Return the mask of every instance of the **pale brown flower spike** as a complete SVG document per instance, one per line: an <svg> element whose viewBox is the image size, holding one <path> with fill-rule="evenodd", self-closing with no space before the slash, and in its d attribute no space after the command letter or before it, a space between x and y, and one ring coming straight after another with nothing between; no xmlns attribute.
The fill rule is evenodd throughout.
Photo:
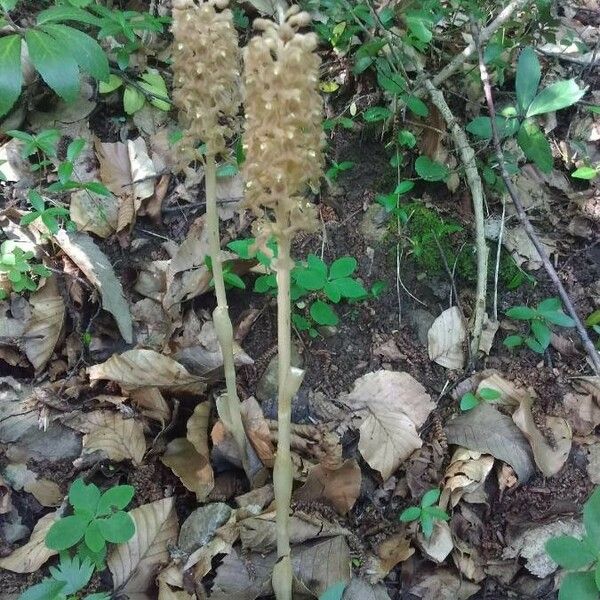
<svg viewBox="0 0 600 600"><path fill-rule="evenodd" d="M279 25L263 19L255 20L255 27L264 33L251 40L245 52L246 118L245 144L246 206L258 216L253 228L258 244L265 252L268 239L273 236L277 242L278 254L274 264L277 274L278 340L278 444L273 476L276 508L277 561L273 570L273 589L278 600L292 600L292 572L289 537L289 515L293 481L290 447L291 431L291 402L302 381L303 371L291 367L290 286L290 272L294 264L290 256L291 242L297 231L313 231L317 223L314 206L304 198L303 193L309 184L317 183L322 173L323 158L322 103L318 90L319 59L315 52L317 42L315 34L298 34L298 28L309 24L310 16L294 7L288 11Z"/></svg>

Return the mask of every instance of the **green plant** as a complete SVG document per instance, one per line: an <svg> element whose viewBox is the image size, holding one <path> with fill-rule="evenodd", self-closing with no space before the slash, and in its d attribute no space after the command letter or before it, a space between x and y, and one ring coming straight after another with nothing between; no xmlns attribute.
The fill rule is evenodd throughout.
<svg viewBox="0 0 600 600"><path fill-rule="evenodd" d="M34 291L38 288L34 277L49 277L51 273L43 264L35 263L31 262L34 256L33 251L23 251L13 240L5 240L0 246L0 274L6 274L10 287L14 292L19 293L26 291ZM5 299L8 295L6 289L0 286L0 300Z"/></svg>
<svg viewBox="0 0 600 600"><path fill-rule="evenodd" d="M26 159L35 155L37 160L31 164L32 171L43 169L52 164L49 159L56 156L58 142L61 136L59 131L54 129L40 131L37 135L17 130L10 130L5 133L15 139L19 140L24 143L21 152L21 156Z"/></svg>
<svg viewBox="0 0 600 600"><path fill-rule="evenodd" d="M451 517L443 510L434 504L439 501L440 494L440 490L436 488L428 491L423 495L419 506L412 506L405 509L399 516L400 521L405 522L411 522L418 521L425 538L430 538L433 532L435 521L448 521Z"/></svg>
<svg viewBox="0 0 600 600"><path fill-rule="evenodd" d="M332 182L336 181L340 173L351 169L354 167L355 163L351 161L343 161L339 163L332 161L332 165L326 170L325 176Z"/></svg>
<svg viewBox="0 0 600 600"><path fill-rule="evenodd" d="M515 88L516 94L516 105L509 105L502 109L495 119L500 136L504 138L516 135L517 142L526 157L531 160L544 172L551 171L553 164L551 146L533 117L569 107L579 101L586 92L586 88L580 88L574 80L562 80L554 83L538 92L541 76L541 67L534 49L528 46L522 50L517 63ZM466 128L472 135L485 139L492 139L491 117L477 117L468 124Z"/></svg>
<svg viewBox="0 0 600 600"><path fill-rule="evenodd" d="M82 479L78 479L70 486L68 499L74 514L59 519L53 523L45 537L46 547L60 552L77 546L76 554L82 558L87 558L98 566L103 565L107 543L125 543L135 534L135 522L124 510L133 498L134 488L129 485L121 485L110 488L102 494L95 484L86 484Z"/></svg>
<svg viewBox="0 0 600 600"><path fill-rule="evenodd" d="M525 344L535 352L543 353L550 344L552 333L549 325L556 325L564 327L575 327L575 321L563 312L561 303L558 298L549 298L540 302L536 308L525 306L516 306L507 310L505 314L510 318L528 322L529 330L526 335L510 335L504 340L504 344L511 349Z"/></svg>
<svg viewBox="0 0 600 600"><path fill-rule="evenodd" d="M582 539L571 536L561 536L548 540L545 547L549 557L568 572L560 584L559 600L597 600L600 596L600 488L597 488L585 503L583 509L583 521L585 529L585 533Z"/></svg>
<svg viewBox="0 0 600 600"><path fill-rule="evenodd" d="M468 392L461 397L460 404L461 411L468 411L482 404L489 403L493 403L501 397L500 391L490 388L482 388L481 390L474 392Z"/></svg>
<svg viewBox="0 0 600 600"><path fill-rule="evenodd" d="M28 225L39 218L52 234L57 234L63 221L65 221L68 228L72 230L74 226L69 219L70 215L68 209L58 206L53 206L47 207L41 195L35 190L28 191L28 199L33 211L24 214L20 220L21 225Z"/></svg>
<svg viewBox="0 0 600 600"><path fill-rule="evenodd" d="M600 173L600 164L594 167L590 166L584 166L577 168L572 174L571 172L571 177L578 179L589 180L595 179Z"/></svg>
<svg viewBox="0 0 600 600"><path fill-rule="evenodd" d="M586 319L585 323L588 327L592 328L595 333L598 334L598 338L596 342L596 347L600 349L600 309L597 309L589 315Z"/></svg>

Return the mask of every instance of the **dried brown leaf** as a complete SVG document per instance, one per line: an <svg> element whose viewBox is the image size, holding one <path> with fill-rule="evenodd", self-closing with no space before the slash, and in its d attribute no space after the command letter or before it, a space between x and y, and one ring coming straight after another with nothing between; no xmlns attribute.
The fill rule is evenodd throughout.
<svg viewBox="0 0 600 600"><path fill-rule="evenodd" d="M453 306L440 314L435 320L428 332L428 351L430 360L435 362L449 369L460 369L464 366L465 360L465 344L467 337L467 330L458 307Z"/></svg>
<svg viewBox="0 0 600 600"><path fill-rule="evenodd" d="M139 408L143 415L150 419L155 420L164 425L170 421L171 417L171 409L158 388L154 387L143 387L131 391L130 396L133 403Z"/></svg>
<svg viewBox="0 0 600 600"><path fill-rule="evenodd" d="M271 440L271 435L269 426L263 414L262 409L254 397L249 397L241 403L242 420L246 434L258 457L266 466L270 467L274 466L275 448Z"/></svg>
<svg viewBox="0 0 600 600"><path fill-rule="evenodd" d="M415 550L411 547L411 543L407 532L400 532L392 535L379 544L376 551L376 556L370 557L366 566L366 572L369 578L369 582L373 584L378 583L384 579L398 564L407 560L414 554Z"/></svg>

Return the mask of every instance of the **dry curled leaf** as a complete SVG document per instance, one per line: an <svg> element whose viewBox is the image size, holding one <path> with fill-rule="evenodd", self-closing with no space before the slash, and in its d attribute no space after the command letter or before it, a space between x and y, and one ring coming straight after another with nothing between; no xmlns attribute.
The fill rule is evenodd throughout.
<svg viewBox="0 0 600 600"><path fill-rule="evenodd" d="M422 445L416 428L423 424L434 406L424 387L407 373L382 370L377 372L366 374L355 381L353 389L346 400L351 407L362 410L361 415L359 450L364 458L371 467L380 472L384 480L391 476L401 463Z"/></svg>
<svg viewBox="0 0 600 600"><path fill-rule="evenodd" d="M405 561L413 555L415 551L406 532L393 534L378 545L376 552L376 556L371 557L366 566L366 573L368 574L369 582L373 584L380 582L400 563Z"/></svg>
<svg viewBox="0 0 600 600"><path fill-rule="evenodd" d="M269 425L263 414L262 409L257 401L254 397L249 397L241 403L241 410L243 423L246 434L258 457L266 466L273 467L275 456L275 448L271 440L271 434Z"/></svg>
<svg viewBox="0 0 600 600"><path fill-rule="evenodd" d="M428 332L428 351L430 360L435 362L449 369L460 369L464 366L465 360L465 350L464 346L467 339L467 330L458 307L454 306L443 312L436 318Z"/></svg>
<svg viewBox="0 0 600 600"><path fill-rule="evenodd" d="M453 455L444 477L444 486L439 506L445 508L450 502L450 506L455 507L463 497L468 502L485 502L486 496L483 487L487 478L493 467L494 463L493 456L459 447Z"/></svg>
<svg viewBox="0 0 600 600"><path fill-rule="evenodd" d="M202 392L205 388L202 378L191 374L179 363L168 357L152 350L142 349L133 349L118 355L114 355L103 363L93 366L88 369L89 376L91 381L103 379L114 381L127 390L149 387L156 387L172 393L184 393L197 394Z"/></svg>
<svg viewBox="0 0 600 600"><path fill-rule="evenodd" d="M132 401L140 410L143 415L150 419L156 420L164 425L171 419L171 412L170 408L159 389L154 387L143 387L131 391L130 396Z"/></svg>
<svg viewBox="0 0 600 600"><path fill-rule="evenodd" d="M178 532L178 523L174 504L174 498L165 498L139 507L129 512L135 524L135 534L127 543L114 545L107 559L107 565L112 575L114 588L130 594L138 593L142 594L150 592L158 567L169 560L169 546L176 543Z"/></svg>

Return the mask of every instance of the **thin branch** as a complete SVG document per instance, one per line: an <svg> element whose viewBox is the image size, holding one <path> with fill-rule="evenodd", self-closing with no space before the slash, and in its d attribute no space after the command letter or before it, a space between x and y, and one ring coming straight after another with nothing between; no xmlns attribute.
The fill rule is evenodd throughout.
<svg viewBox="0 0 600 600"><path fill-rule="evenodd" d="M505 160L496 123L496 112L488 73L483 58L482 46L484 38L475 34L482 83L490 117L493 137L493 143L498 159L502 177L509 193L521 224L526 233L539 255L546 271L557 290L568 314L574 320L576 329L591 362L596 375L600 375L600 355L594 346L576 311L572 302L545 250L528 218L518 193L506 168Z"/></svg>

